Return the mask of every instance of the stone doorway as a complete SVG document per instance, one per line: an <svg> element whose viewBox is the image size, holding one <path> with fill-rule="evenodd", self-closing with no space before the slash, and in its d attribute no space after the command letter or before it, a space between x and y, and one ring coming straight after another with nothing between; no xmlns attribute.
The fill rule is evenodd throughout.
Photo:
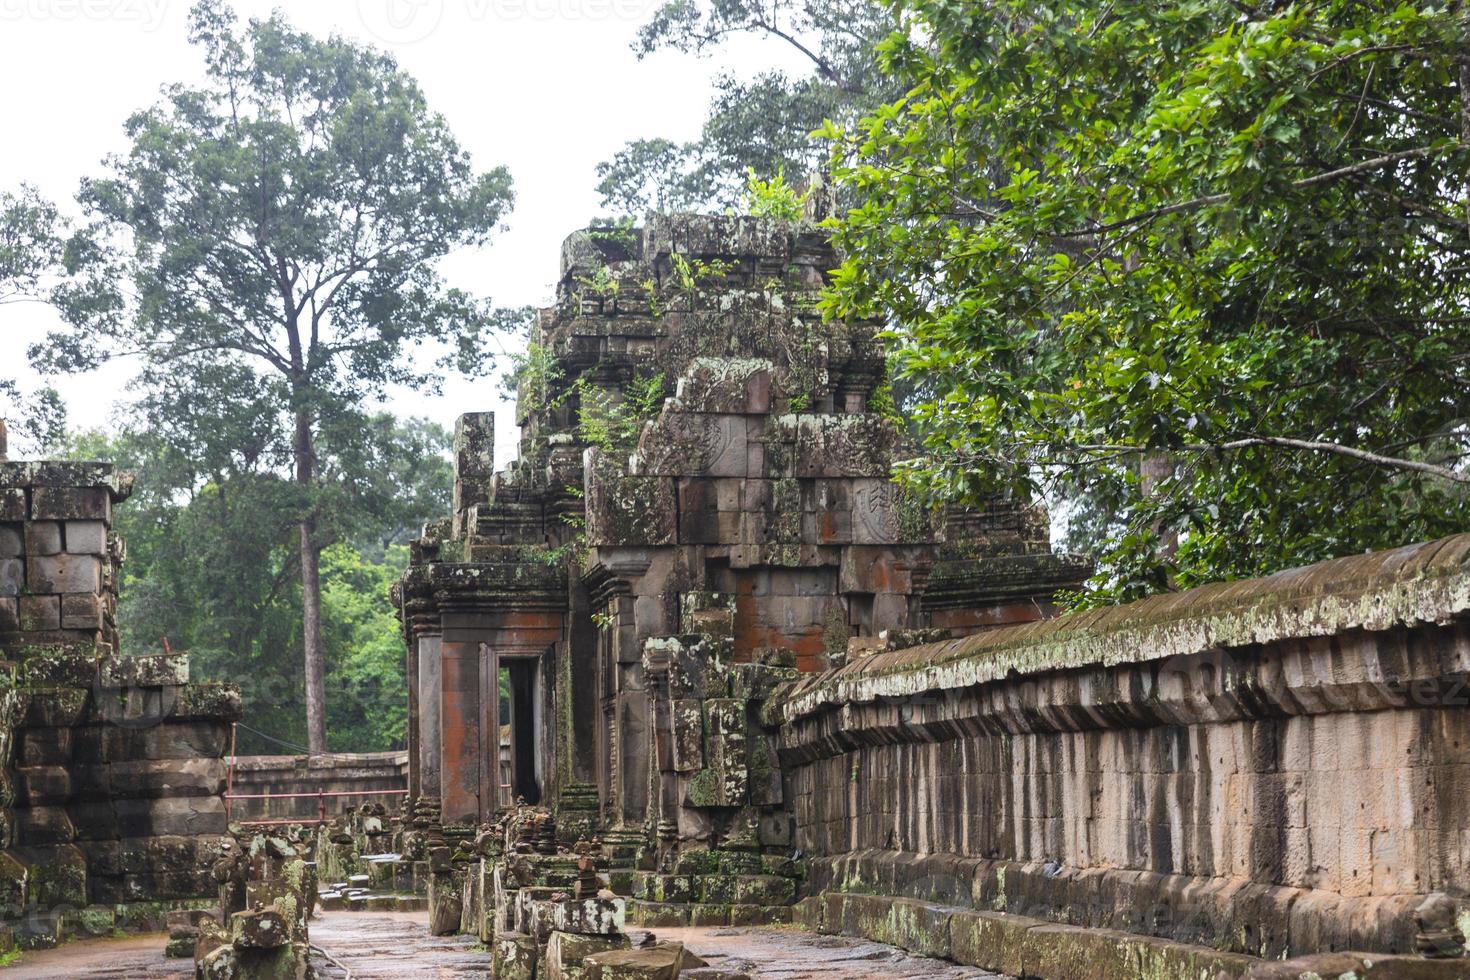
<svg viewBox="0 0 1470 980"><path fill-rule="evenodd" d="M500 709L501 735L501 790L511 803L519 798L532 805L540 804L542 796L541 680L540 657L501 657L499 663L499 688L502 700Z"/></svg>

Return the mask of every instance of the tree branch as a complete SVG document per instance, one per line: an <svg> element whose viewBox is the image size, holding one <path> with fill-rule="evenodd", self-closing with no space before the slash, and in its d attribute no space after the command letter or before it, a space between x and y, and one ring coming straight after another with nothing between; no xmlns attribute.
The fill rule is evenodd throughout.
<svg viewBox="0 0 1470 980"><path fill-rule="evenodd" d="M1420 158L1451 149L1463 148L1465 143L1457 143L1423 147L1388 154L1293 181L1289 186L1299 189L1379 168L1402 161ZM1148 210L1112 223L1053 233L1058 237L1073 237L1104 234L1168 215L1226 202L1231 198L1228 193L1220 193L1196 198Z"/></svg>

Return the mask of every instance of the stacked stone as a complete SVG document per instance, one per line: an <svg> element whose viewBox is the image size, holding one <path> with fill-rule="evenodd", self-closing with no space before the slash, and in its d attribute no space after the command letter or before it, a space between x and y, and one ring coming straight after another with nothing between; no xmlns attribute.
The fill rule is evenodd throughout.
<svg viewBox="0 0 1470 980"><path fill-rule="evenodd" d="M602 887L605 866L599 844L579 840L570 851L546 841L555 821L547 810L522 806L477 841L484 884L476 891L480 905L475 914L482 939L492 945L492 974L501 980L532 980L537 977L579 980L589 975L587 961L592 955L628 948L625 900Z"/></svg>
<svg viewBox="0 0 1470 980"><path fill-rule="evenodd" d="M213 889L205 869L227 843L223 800L229 727L239 710L239 694L230 688L189 683L185 655L121 656L115 620L122 542L111 530L112 507L127 497L132 482L108 464L81 462L0 462L0 641L6 690L0 706L0 750L9 806L0 820L0 902L4 927L25 944L48 944L77 932L110 932L117 927L161 928L166 909L208 896Z"/></svg>
<svg viewBox="0 0 1470 980"><path fill-rule="evenodd" d="M311 975L308 922L316 897L316 878L311 835L294 826L282 834L257 832L233 841L231 853L214 865L213 872L219 883L219 915L201 921L194 951L196 975L204 980L302 980Z"/></svg>

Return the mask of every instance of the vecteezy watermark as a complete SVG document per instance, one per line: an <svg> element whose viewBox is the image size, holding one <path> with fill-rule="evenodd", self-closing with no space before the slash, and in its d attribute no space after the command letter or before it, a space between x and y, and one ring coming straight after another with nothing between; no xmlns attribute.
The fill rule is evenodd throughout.
<svg viewBox="0 0 1470 980"><path fill-rule="evenodd" d="M658 0L449 0L457 16L461 12L471 23L520 21L593 21L642 19ZM357 0L360 20L369 33L388 44L412 44L426 39L444 23L446 12L446 0Z"/></svg>
<svg viewBox="0 0 1470 980"><path fill-rule="evenodd" d="M170 0L0 0L0 22L39 21L47 20L65 22L88 21L130 23L138 25L145 31L155 31L163 24Z"/></svg>

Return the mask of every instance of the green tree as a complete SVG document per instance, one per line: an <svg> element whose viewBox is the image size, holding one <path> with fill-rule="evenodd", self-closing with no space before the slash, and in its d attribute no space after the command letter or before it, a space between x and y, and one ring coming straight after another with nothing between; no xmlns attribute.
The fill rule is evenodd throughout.
<svg viewBox="0 0 1470 980"><path fill-rule="evenodd" d="M44 300L65 270L65 226L57 210L32 187L24 186L17 192L0 192L0 306ZM60 437L65 425L64 405L53 388L47 387L31 390L23 387L18 378L0 375L0 422L8 422L15 433L38 445L44 445Z"/></svg>
<svg viewBox="0 0 1470 980"><path fill-rule="evenodd" d="M1100 553L1096 597L1127 596L1464 530L1469 514L1470 277L1466 277L1470 35L1461 5L1361 2L1004 2L981 4L912 0L900 31L882 45L882 66L907 93L853 126L833 125L834 177L860 203L834 226L847 257L827 303L833 315L878 315L890 321L928 451L908 475L938 497L974 499L996 490L1061 497L1082 542Z"/></svg>
<svg viewBox="0 0 1470 980"><path fill-rule="evenodd" d="M118 618L125 650L156 650L166 636L176 649L189 651L196 676L240 685L246 709L240 751L280 752L282 745L251 733L253 728L291 744L304 743L302 607L295 536L299 492L290 478L289 446L269 450L274 426L265 422L220 430L192 397L160 404L161 392L146 394L115 435L82 432L56 448L65 457L111 459L136 475L135 492L114 518L128 546ZM331 696L328 700L330 747L338 751L372 751L402 746L403 644L387 587L406 567L406 543L424 522L448 508L452 484L449 434L434 423L379 414L365 420L363 455L388 475L368 487L338 492L318 533L331 538L323 553L323 650ZM243 422L254 415L240 386L224 385L241 399L222 417ZM272 411L267 398L258 407Z"/></svg>
<svg viewBox="0 0 1470 980"><path fill-rule="evenodd" d="M811 135L825 120L852 121L884 100L901 94L878 73L871 49L895 27L885 4L856 0L668 0L640 30L633 47L640 58L665 49L698 56L711 56L733 37L757 37L796 51L811 68L810 74L794 77L782 71L765 71L747 79L723 71L714 76L715 91L700 138L683 144L659 137L632 140L597 168L602 205L622 215L638 215L650 209L675 210L737 205L741 201L748 169L769 177L783 172L797 178L817 170L825 161L826 147Z"/></svg>
<svg viewBox="0 0 1470 980"><path fill-rule="evenodd" d="M481 335L512 318L443 283L434 261L454 248L486 242L513 200L504 168L477 174L442 117L432 112L415 82L387 55L334 36L323 41L293 30L280 13L238 29L233 11L218 0L204 0L190 12L191 39L204 53L207 83L201 87L169 86L161 103L128 119L129 152L109 160L109 175L85 182L80 199L117 247L85 268L104 269L129 287L110 301L90 289L61 295L71 326L31 353L46 368L80 371L122 353L141 356L157 383L188 391L204 371L239 371L271 410L259 416L274 453L285 440L299 497L296 526L301 586L308 744L313 753L326 749L320 566L322 527L332 499L349 482L344 435L390 384L432 387L438 379L409 355L425 341L450 348L440 368L482 369Z"/></svg>

